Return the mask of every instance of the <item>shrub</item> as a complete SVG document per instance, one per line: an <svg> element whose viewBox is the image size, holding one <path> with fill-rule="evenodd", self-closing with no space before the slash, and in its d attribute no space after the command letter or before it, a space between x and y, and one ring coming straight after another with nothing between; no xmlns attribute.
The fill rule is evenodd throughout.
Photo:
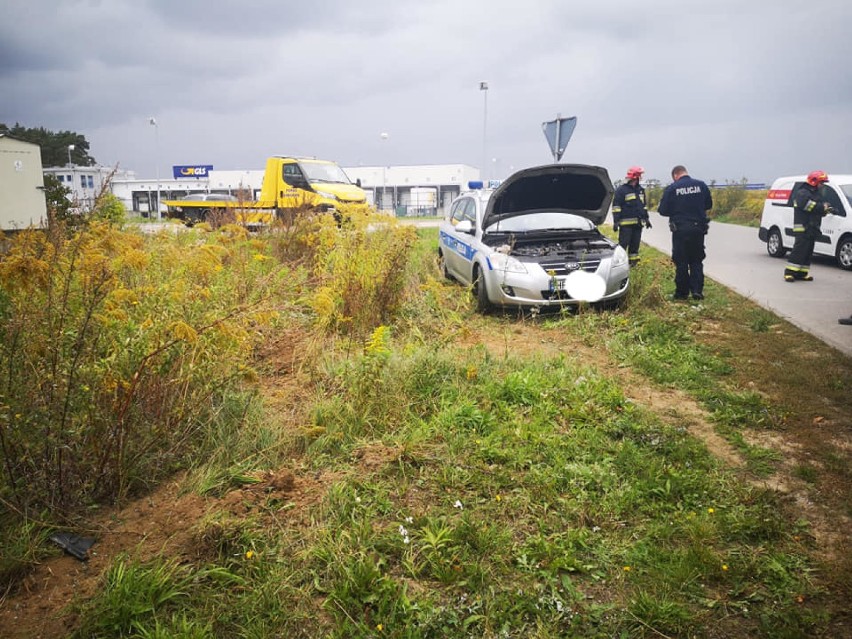
<svg viewBox="0 0 852 639"><path fill-rule="evenodd" d="M66 509L91 500L120 498L137 487L173 471L193 449L198 435L227 396L250 372L247 366L255 330L273 318L267 307L270 290L275 290L281 270L273 268L274 262L237 234L210 234L200 241L195 233L180 239L141 237L95 221L67 239L32 231L20 233L0 261L0 451L2 458L0 493L23 511L35 507Z"/></svg>
<svg viewBox="0 0 852 639"><path fill-rule="evenodd" d="M409 278L410 257L416 240L415 228L386 222L371 225L370 215L353 215L340 227L326 225L320 228L315 268L320 281L312 300L312 306L317 315L318 324L325 330L340 330L363 336L388 319L401 305Z"/></svg>

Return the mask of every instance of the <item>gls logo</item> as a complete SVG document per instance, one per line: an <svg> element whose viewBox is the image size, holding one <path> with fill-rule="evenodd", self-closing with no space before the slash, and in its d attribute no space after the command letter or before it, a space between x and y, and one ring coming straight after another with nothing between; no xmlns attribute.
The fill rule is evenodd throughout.
<svg viewBox="0 0 852 639"><path fill-rule="evenodd" d="M173 166L173 174L175 179L185 177L203 178L208 176L209 172L213 170L213 165L182 165L180 166Z"/></svg>

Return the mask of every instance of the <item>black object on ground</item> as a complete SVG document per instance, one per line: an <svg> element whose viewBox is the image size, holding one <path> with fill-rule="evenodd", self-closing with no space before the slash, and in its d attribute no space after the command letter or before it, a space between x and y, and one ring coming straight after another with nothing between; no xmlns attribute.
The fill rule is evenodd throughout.
<svg viewBox="0 0 852 639"><path fill-rule="evenodd" d="M56 544L61 547L68 553L80 561L85 561L89 560L88 551L96 541L94 538L80 536L72 533L64 532L58 532L51 535L49 539Z"/></svg>

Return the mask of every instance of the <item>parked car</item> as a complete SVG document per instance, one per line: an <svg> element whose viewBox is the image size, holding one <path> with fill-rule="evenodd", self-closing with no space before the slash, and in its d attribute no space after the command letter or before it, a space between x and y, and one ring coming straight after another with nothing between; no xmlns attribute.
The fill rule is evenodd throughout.
<svg viewBox="0 0 852 639"><path fill-rule="evenodd" d="M829 182L820 186L835 212L824 217L821 224L821 235L815 243L814 253L834 258L842 269L852 270L852 175L839 175L829 174ZM766 242L767 252L774 257L784 257L794 244L793 225L793 195L806 179L804 175L779 178L773 183L765 201L758 234L761 241Z"/></svg>
<svg viewBox="0 0 852 639"><path fill-rule="evenodd" d="M485 312L494 307L556 308L587 302L615 305L623 299L629 288L629 266L626 252L597 229L607 215L614 193L607 171L603 167L575 164L553 164L521 170L508 178L494 190L472 188L455 199L446 218L441 224L438 253L445 276L472 287L479 311Z"/></svg>
<svg viewBox="0 0 852 639"><path fill-rule="evenodd" d="M212 193L192 193L178 198L178 201L199 202L209 202L209 207L188 207L184 208L178 205L170 208L170 213L170 217L176 217L183 220L189 227L197 222L206 218L210 212L219 208L227 208L225 207L217 207L216 203L232 203L226 206L232 207L239 201L237 197L228 194ZM171 214L172 210L175 214Z"/></svg>

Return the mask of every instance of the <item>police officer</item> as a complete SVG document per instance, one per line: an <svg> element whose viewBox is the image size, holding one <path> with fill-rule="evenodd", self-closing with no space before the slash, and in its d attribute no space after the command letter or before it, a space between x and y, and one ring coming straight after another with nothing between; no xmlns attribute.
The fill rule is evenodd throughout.
<svg viewBox="0 0 852 639"><path fill-rule="evenodd" d="M639 183L645 170L639 166L634 166L629 168L626 174L626 182L619 186L615 193L613 203L613 230L618 232L618 243L627 251L630 265L635 265L639 260L639 251L643 226L651 229L651 225L646 207L646 197L645 190Z"/></svg>
<svg viewBox="0 0 852 639"><path fill-rule="evenodd" d="M685 167L677 164L672 170L671 174L674 181L664 190L658 209L661 216L669 217L669 225L672 232L672 260L675 266L675 288L674 299L679 300L687 299L691 293L693 299L699 300L704 298L703 290L704 286L703 261L705 257L704 237L709 227L708 213L712 208L712 197L708 186L702 181L690 177Z"/></svg>
<svg viewBox="0 0 852 639"><path fill-rule="evenodd" d="M816 239L821 235L821 225L822 217L831 212L831 208L821 192L820 185L829 182L829 176L823 171L812 171L807 177L805 182L793 193L794 214L793 223L794 245L789 257L784 273L784 279L788 282L793 282L797 280L812 281L813 277L809 274L809 270L813 254Z"/></svg>

